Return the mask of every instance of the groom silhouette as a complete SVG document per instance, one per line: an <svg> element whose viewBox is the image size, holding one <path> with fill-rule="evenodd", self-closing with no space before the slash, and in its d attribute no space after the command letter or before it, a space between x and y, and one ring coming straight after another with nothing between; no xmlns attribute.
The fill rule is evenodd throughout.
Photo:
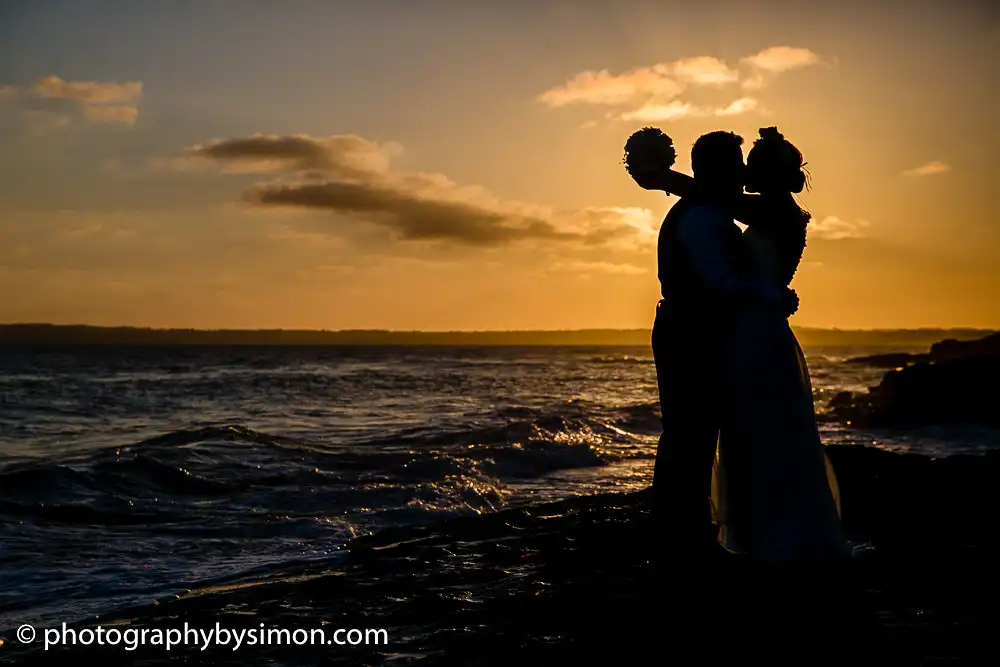
<svg viewBox="0 0 1000 667"><path fill-rule="evenodd" d="M798 305L794 291L765 286L747 278L740 230L730 213L743 192L744 161L741 136L718 130L701 136L692 147L691 160L694 177L692 194L679 200L666 215L658 236L658 275L662 298L657 304L652 336L663 428L656 455L653 486L659 532L676 554L701 555L717 546L717 529L713 524L710 500L712 472L718 439L725 426L727 407L733 399L727 387L727 347L730 343L731 316L738 304L748 301L764 302L792 314Z"/></svg>

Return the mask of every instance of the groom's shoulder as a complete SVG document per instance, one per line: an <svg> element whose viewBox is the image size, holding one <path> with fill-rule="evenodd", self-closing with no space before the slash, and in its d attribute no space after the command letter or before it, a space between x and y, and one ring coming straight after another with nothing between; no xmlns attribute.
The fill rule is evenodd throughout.
<svg viewBox="0 0 1000 667"><path fill-rule="evenodd" d="M700 202L694 203L679 212L672 226L674 233L680 242L686 245L705 243L707 239L715 239L730 232L730 228L736 229L732 217L728 217L722 208L708 203Z"/></svg>
<svg viewBox="0 0 1000 667"><path fill-rule="evenodd" d="M713 208L709 203L689 198L680 198L667 212L667 218L679 219L691 216L698 216L711 215L711 209Z"/></svg>
<svg viewBox="0 0 1000 667"><path fill-rule="evenodd" d="M722 207L708 202L691 202L678 212L678 223L686 226L698 223L703 224L713 224L730 223L734 220L728 215Z"/></svg>

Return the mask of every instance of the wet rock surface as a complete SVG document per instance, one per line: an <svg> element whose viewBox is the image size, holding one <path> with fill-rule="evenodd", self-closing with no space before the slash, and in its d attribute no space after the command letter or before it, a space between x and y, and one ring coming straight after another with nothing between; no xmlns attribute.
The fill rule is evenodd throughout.
<svg viewBox="0 0 1000 667"><path fill-rule="evenodd" d="M280 645L232 646L141 646L135 651L95 645L28 650L8 634L0 660L19 665L64 665L92 658L105 665L418 665L681 664L731 664L734 659L761 658L772 664L867 664L871 661L895 665L977 664L995 629L992 605L1000 591L993 568L1000 551L992 529L999 505L994 489L1000 473L1000 456L993 454L936 460L860 447L829 448L840 479L845 523L852 540L871 545L840 571L767 573L729 556L685 564L674 559L675 549L657 530L648 492L600 495L446 521L436 525L386 531L354 540L345 559L290 567L253 580L234 581L231 587L191 592L94 622L132 628L242 628L386 628L389 645L348 646Z"/></svg>

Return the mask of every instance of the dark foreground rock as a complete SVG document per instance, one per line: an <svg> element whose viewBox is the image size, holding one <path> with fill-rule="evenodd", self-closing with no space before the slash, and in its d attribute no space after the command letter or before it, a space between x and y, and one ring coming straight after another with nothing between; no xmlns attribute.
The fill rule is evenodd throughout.
<svg viewBox="0 0 1000 667"><path fill-rule="evenodd" d="M830 418L873 426L912 426L930 424L973 423L1000 426L1000 352L1000 333L970 341L947 340L933 345L927 355L882 355L853 360L862 363L892 365L895 369L884 375L879 385L862 394L838 394L828 405Z"/></svg>
<svg viewBox="0 0 1000 667"><path fill-rule="evenodd" d="M139 647L136 651L96 646L26 650L9 633L0 660L19 665L72 665L92 659L103 665L516 665L747 664L760 660L771 665L873 664L892 665L991 664L996 619L998 538L993 528L999 508L1000 454L934 460L858 447L830 448L842 486L844 522L853 540L870 541L874 547L840 572L765 573L733 559L683 564L672 559L669 540L659 540L648 493L593 496L449 521L436 525L388 531L355 540L344 560L288 566L222 587L187 592L174 599L117 614L123 629L209 628L286 629L386 628L389 645L347 646L211 646Z"/></svg>

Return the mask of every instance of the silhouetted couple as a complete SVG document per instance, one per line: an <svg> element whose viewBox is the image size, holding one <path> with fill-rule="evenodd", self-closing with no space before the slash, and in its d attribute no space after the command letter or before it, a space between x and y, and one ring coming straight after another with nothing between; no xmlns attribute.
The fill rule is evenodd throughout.
<svg viewBox="0 0 1000 667"><path fill-rule="evenodd" d="M774 128L764 128L744 162L742 137L729 132L713 132L698 138L690 154L694 179L669 169L673 156L658 165L655 158L629 171L641 187L682 195L663 220L658 243L658 272L662 298L657 304L652 339L664 429L658 447L653 484L657 515L672 553L701 557L722 547L766 564L822 563L841 559L850 553L840 525L839 491L817 429L811 385L804 356L786 318L797 310L798 298L789 285L802 257L810 215L799 207L793 195L805 189L802 154ZM748 225L744 233L734 220Z"/></svg>

